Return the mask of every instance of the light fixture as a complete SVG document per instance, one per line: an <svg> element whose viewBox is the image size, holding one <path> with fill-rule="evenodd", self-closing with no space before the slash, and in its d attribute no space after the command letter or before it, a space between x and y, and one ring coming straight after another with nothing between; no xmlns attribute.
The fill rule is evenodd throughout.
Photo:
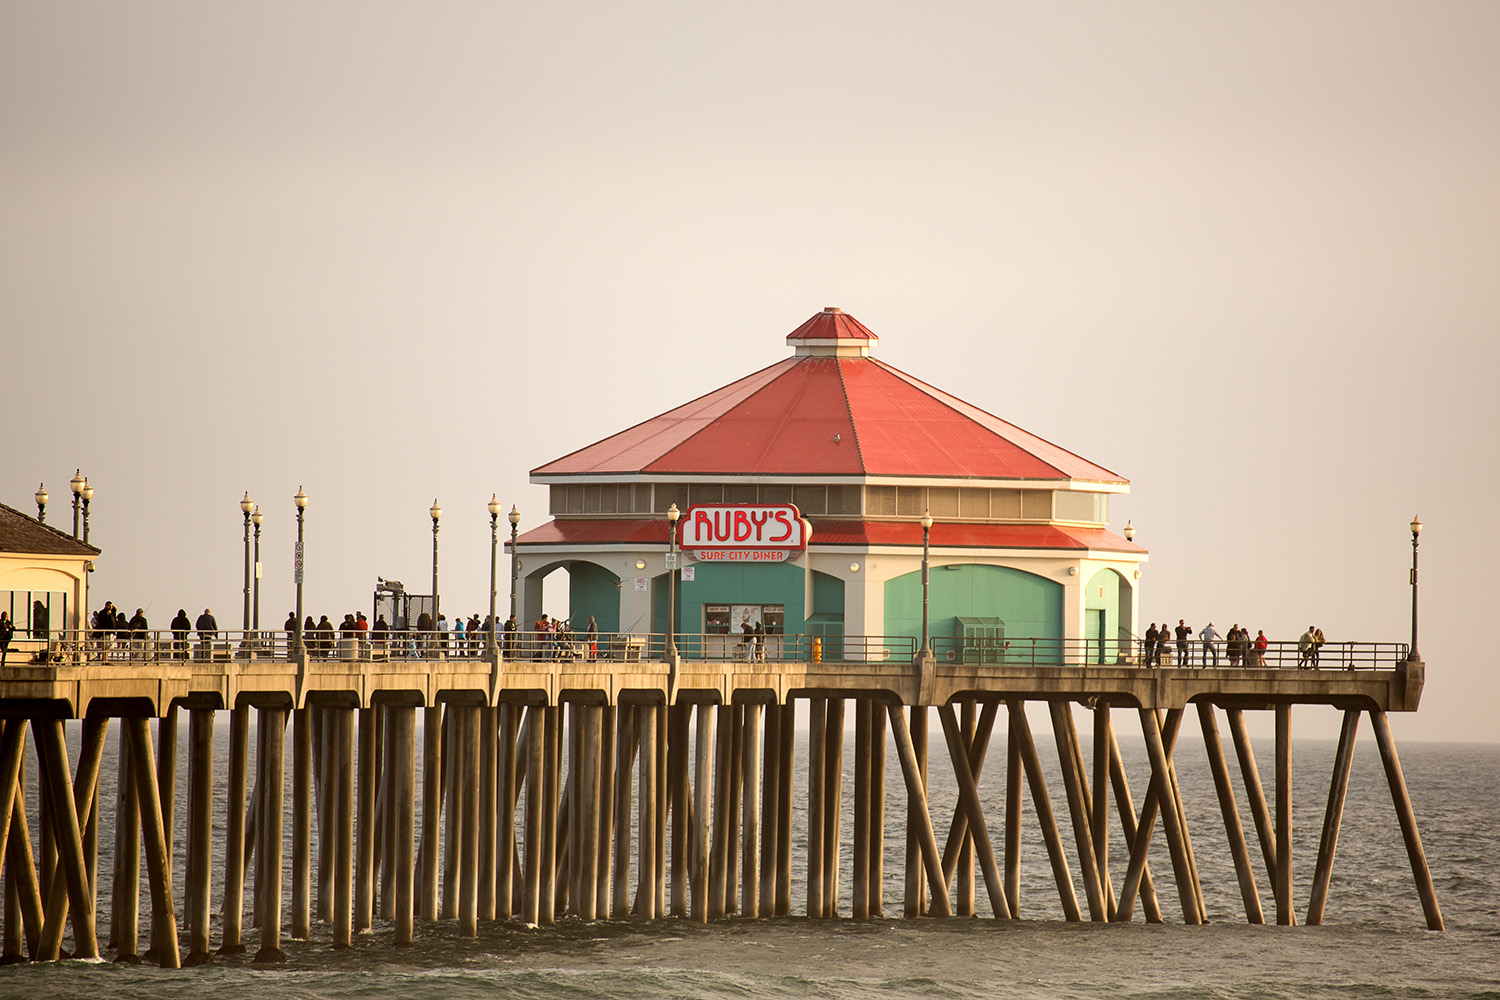
<svg viewBox="0 0 1500 1000"><path fill-rule="evenodd" d="M255 506L249 495L247 490L240 502L240 507L243 513L248 516L252 511Z"/></svg>
<svg viewBox="0 0 1500 1000"><path fill-rule="evenodd" d="M856 573L860 571L860 563L856 561L849 564L849 569L851 573Z"/></svg>
<svg viewBox="0 0 1500 1000"><path fill-rule="evenodd" d="M70 486L74 494L80 494L86 481L81 474L81 469L75 471L75 476L70 482Z"/></svg>
<svg viewBox="0 0 1500 1000"><path fill-rule="evenodd" d="M1409 526L1410 530L1413 535L1419 535L1422 530L1423 525L1419 518L1415 515Z"/></svg>
<svg viewBox="0 0 1500 1000"><path fill-rule="evenodd" d="M305 493L299 484L299 492L293 497L295 505L298 509L305 509L308 504L309 498Z"/></svg>
<svg viewBox="0 0 1500 1000"><path fill-rule="evenodd" d="M45 489L44 484L39 484L39 487L34 496L38 509L38 520L45 523L45 510L49 495Z"/></svg>
<svg viewBox="0 0 1500 1000"><path fill-rule="evenodd" d="M521 518L521 516L516 506L514 504L508 515L509 522L513 527L517 526Z"/></svg>
<svg viewBox="0 0 1500 1000"><path fill-rule="evenodd" d="M439 520L442 515L442 509L439 505L435 498L429 510L430 517L435 522L439 521Z"/></svg>
<svg viewBox="0 0 1500 1000"><path fill-rule="evenodd" d="M1069 566L1067 572L1070 577L1077 576L1079 571L1078 566Z"/></svg>
<svg viewBox="0 0 1500 1000"><path fill-rule="evenodd" d="M635 568L639 571L645 570L647 563L642 559L638 559L635 563Z"/></svg>
<svg viewBox="0 0 1500 1000"><path fill-rule="evenodd" d="M1139 569L1135 569L1133 575L1135 579L1139 579L1141 576L1141 572Z"/></svg>
<svg viewBox="0 0 1500 1000"><path fill-rule="evenodd" d="M83 488L80 494L85 502L89 501L94 494L94 490L87 478L85 478Z"/></svg>
<svg viewBox="0 0 1500 1000"><path fill-rule="evenodd" d="M258 527L262 524L264 516L257 504L251 515L251 519L253 524Z"/></svg>
<svg viewBox="0 0 1500 1000"><path fill-rule="evenodd" d="M1135 531L1132 521L1127 520L1127 523L1123 530L1123 535L1127 541L1132 541L1135 535Z"/></svg>
<svg viewBox="0 0 1500 1000"><path fill-rule="evenodd" d="M502 506L498 500L496 494L492 494L492 498L487 505L488 511L493 518L498 516Z"/></svg>

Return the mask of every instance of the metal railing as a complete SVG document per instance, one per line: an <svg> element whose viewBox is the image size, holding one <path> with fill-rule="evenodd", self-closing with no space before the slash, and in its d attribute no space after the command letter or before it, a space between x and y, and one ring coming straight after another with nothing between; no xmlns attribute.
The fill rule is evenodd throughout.
<svg viewBox="0 0 1500 1000"><path fill-rule="evenodd" d="M1149 651L1143 640L1016 638L1005 639L938 636L930 640L938 665L1057 666L1100 666L1335 670L1392 669L1408 657L1407 643L1329 642L1311 654L1296 642L1270 642L1262 654L1247 644L1189 642L1187 662L1181 664L1175 639ZM296 655L294 637L284 630L220 631L120 630L56 630L11 641L7 665L191 661L195 662L284 661ZM917 651L917 640L910 636L816 636L805 634L775 634L746 638L738 634L679 633L674 637L677 654L685 659L715 662L911 662ZM301 636L307 655L315 661L482 660L489 654L484 630L460 633L448 631L329 632L313 630ZM498 632L494 641L503 660L632 662L667 658L666 635L659 633Z"/></svg>
<svg viewBox="0 0 1500 1000"><path fill-rule="evenodd" d="M933 653L939 663L1050 666L1112 666L1265 669L1391 669L1408 657L1409 647L1406 643L1330 642L1310 654L1294 641L1271 642L1259 654L1250 642L1233 645L1221 639L1207 648L1201 640L1189 640L1186 662L1180 662L1176 640L1169 640L1148 650L1146 640L944 637L931 638Z"/></svg>

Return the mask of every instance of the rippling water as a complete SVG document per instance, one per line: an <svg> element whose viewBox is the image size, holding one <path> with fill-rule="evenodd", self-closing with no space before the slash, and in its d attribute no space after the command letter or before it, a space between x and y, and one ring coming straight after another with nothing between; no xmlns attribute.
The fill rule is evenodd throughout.
<svg viewBox="0 0 1500 1000"><path fill-rule="evenodd" d="M1247 926L1201 744L1184 736L1176 753L1210 924L1182 926L1162 836L1153 843L1152 861L1166 925L1063 924L1050 867L1027 799L1021 921L1001 923L985 919L848 921L729 920L704 927L673 921L584 924L568 918L548 928L484 924L477 939L460 939L452 922L419 926L416 946L393 950L390 925L381 925L346 952L330 949L328 927L315 927L311 942L286 942L288 964L264 969L237 957L191 971L77 962L0 968L0 997L74 996L288 998L412 997L439 1000L500 996L544 1000L603 997L625 1000L806 998L1137 997L1500 997L1500 745L1411 744L1400 749L1448 931L1427 932L1379 759L1366 727L1356 758L1324 927ZM1331 742L1297 741L1294 753L1296 893L1299 915L1306 906L1334 746ZM885 898L888 911L900 909L902 841L894 819L898 784L889 793ZM983 789L992 826L1003 802L1003 742L997 732ZM935 821L945 828L955 796L935 745L932 775ZM1143 752L1127 745L1124 750L1138 800L1146 786ZM106 901L111 837L101 836L101 902ZM1268 914L1274 913L1258 853L1252 844L1258 886ZM1055 807L1063 807L1061 782L1054 769L1048 781ZM800 909L806 888L797 871L793 887L794 907ZM1256 745L1268 787L1271 747ZM1123 871L1124 855L1116 849L1115 878ZM143 948L150 906L142 904ZM844 913L851 895L847 881L840 896ZM185 830L179 797L179 854ZM975 896L986 914L981 875ZM799 793L805 790L805 766L798 771ZM1242 823L1252 829L1241 793ZM257 932L246 926L252 954Z"/></svg>

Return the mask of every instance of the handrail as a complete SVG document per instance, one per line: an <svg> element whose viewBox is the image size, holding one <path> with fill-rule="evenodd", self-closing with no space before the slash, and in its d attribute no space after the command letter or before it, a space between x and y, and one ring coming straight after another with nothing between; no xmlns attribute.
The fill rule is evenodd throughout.
<svg viewBox="0 0 1500 1000"><path fill-rule="evenodd" d="M1188 663L1178 663L1175 640L1162 646L1159 665L1145 650L1145 643L1113 639L994 638L937 636L930 640L937 666L1134 667L1349 670L1391 669L1408 658L1407 643L1328 642L1312 656L1295 641L1271 642L1259 657L1250 643L1239 644L1190 642ZM295 658L294 636L283 630L89 630L52 630L42 636L12 640L7 665L190 661L194 662L285 661ZM679 633L674 636L675 651L682 659L712 662L910 663L917 653L917 641L913 636L774 634L746 638L740 633ZM468 632L410 630L357 633L313 630L300 637L308 657L314 660L483 660L489 655L484 630ZM666 636L661 633L500 632L495 637L497 652L506 661L658 661L667 658Z"/></svg>

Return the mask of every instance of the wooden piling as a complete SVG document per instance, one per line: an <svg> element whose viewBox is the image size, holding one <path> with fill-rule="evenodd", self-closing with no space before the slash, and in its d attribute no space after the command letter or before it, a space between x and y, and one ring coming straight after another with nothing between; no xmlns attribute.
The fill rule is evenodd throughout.
<svg viewBox="0 0 1500 1000"><path fill-rule="evenodd" d="M310 937L311 899L311 843L313 792L312 774L313 754L312 707L293 709L293 741L292 882L291 939L305 941Z"/></svg>
<svg viewBox="0 0 1500 1000"><path fill-rule="evenodd" d="M389 850L393 858L393 905L395 928L393 943L397 948L413 944L417 902L415 898L416 864L416 757L415 734L416 710L414 706L396 705L387 709L386 713L391 723L388 732L393 745L388 780L392 789L390 800L394 831ZM431 709L427 711L426 721L432 721Z"/></svg>
<svg viewBox="0 0 1500 1000"><path fill-rule="evenodd" d="M242 936L245 873L246 793L248 761L248 739L249 707L235 704L229 711L229 750L226 789L224 880L221 914L223 931L219 955L238 955L245 951Z"/></svg>
<svg viewBox="0 0 1500 1000"><path fill-rule="evenodd" d="M285 954L281 947L282 921L282 880L284 801L284 753L287 710L283 708L260 708L259 725L264 731L264 753L258 762L259 782L262 790L256 884L262 905L260 916L260 946L253 960L260 963L285 961ZM142 800L142 815L146 818L147 804Z"/></svg>
<svg viewBox="0 0 1500 1000"><path fill-rule="evenodd" d="M333 731L330 755L334 788L333 805L333 904L332 908L333 948L346 948L352 945L354 881L354 784L355 750L354 729L356 709L342 706L330 710L330 727Z"/></svg>
<svg viewBox="0 0 1500 1000"><path fill-rule="evenodd" d="M938 916L952 916L948 888L943 880L941 860L936 843L929 810L925 776L914 738L899 704L891 703L886 707L908 791L908 799L917 805L909 819L908 829L915 827L917 849L922 860L927 882L932 888L932 906ZM926 714L923 708L921 726L925 730ZM908 888L913 883L908 876Z"/></svg>

